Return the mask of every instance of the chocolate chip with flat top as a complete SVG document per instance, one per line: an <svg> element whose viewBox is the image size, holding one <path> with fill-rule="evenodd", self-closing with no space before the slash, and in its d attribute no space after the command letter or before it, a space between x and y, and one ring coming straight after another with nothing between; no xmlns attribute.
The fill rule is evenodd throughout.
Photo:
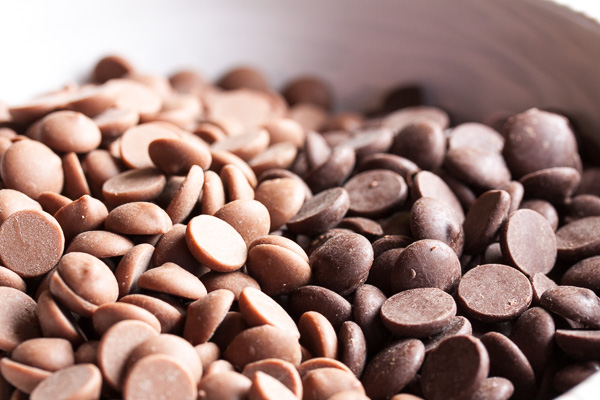
<svg viewBox="0 0 600 400"><path fill-rule="evenodd" d="M429 354L423 365L421 372L421 385L423 392L427 398L434 400L450 399L454 400L465 399L470 399L487 377L490 366L490 359L486 349L480 340L472 336L462 335L448 338Z"/></svg>
<svg viewBox="0 0 600 400"><path fill-rule="evenodd" d="M454 300L450 295L438 288L418 288L403 291L391 297L384 302L381 308L381 315L384 325L393 333L399 336L423 338L440 332L447 326L456 314L456 304Z"/></svg>

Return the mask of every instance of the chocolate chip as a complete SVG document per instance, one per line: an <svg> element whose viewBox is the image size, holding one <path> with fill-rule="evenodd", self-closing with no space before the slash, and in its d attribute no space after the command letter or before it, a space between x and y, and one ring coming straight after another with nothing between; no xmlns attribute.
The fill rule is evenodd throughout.
<svg viewBox="0 0 600 400"><path fill-rule="evenodd" d="M574 220L592 216L600 216L600 197L592 195L583 194L583 195L574 196L566 203L566 211L565 222L571 222Z"/></svg>
<svg viewBox="0 0 600 400"><path fill-rule="evenodd" d="M205 400L217 398L225 398L242 399L246 397L251 387L252 383L250 379L239 373L232 371L224 371L214 373L206 374L198 386L199 391L197 396L201 400Z"/></svg>
<svg viewBox="0 0 600 400"><path fill-rule="evenodd" d="M58 304L51 295L49 290L43 290L38 298L38 314L39 324L41 328L41 332L47 337L58 337L67 339L74 344L80 344L83 340L82 333L77 323L70 312L66 309Z"/></svg>
<svg viewBox="0 0 600 400"><path fill-rule="evenodd" d="M538 213L531 210L523 209L525 210L518 210L511 214L500 234L501 238L500 242L502 249L503 256L513 265L527 275L532 275L538 272L546 274L554 267L557 251L557 246L559 242L558 235L555 238L554 231L547 220ZM527 237L535 237L536 241L525 241Z"/></svg>
<svg viewBox="0 0 600 400"><path fill-rule="evenodd" d="M241 313L236 311L228 311L218 327L214 332L212 339L217 345L223 353L237 335L245 330L249 327ZM224 363L228 362L224 360L219 360L212 364ZM229 370L234 370L233 366L229 363Z"/></svg>
<svg viewBox="0 0 600 400"><path fill-rule="evenodd" d="M596 362L581 362L579 363L574 363L563 366L556 372L553 378L553 385L556 390L561 393L568 391L588 378L600 370L600 364Z"/></svg>
<svg viewBox="0 0 600 400"><path fill-rule="evenodd" d="M481 252L495 237L507 218L511 199L507 192L500 190L488 191L479 196L467 213L464 223L465 239L465 253L470 254L475 254Z"/></svg>
<svg viewBox="0 0 600 400"><path fill-rule="evenodd" d="M497 322L511 320L522 314L532 302L532 289L527 277L517 270L508 266L499 264L489 264L475 267L463 276L458 286L458 299L462 307L473 317L484 322Z"/></svg>
<svg viewBox="0 0 600 400"><path fill-rule="evenodd" d="M138 124L139 120L139 114L133 110L127 109L107 108L107 109L93 117L93 120L100 129L103 139L112 139L120 137L126 130Z"/></svg>
<svg viewBox="0 0 600 400"><path fill-rule="evenodd" d="M273 145L279 143L292 142L298 149L304 145L305 135L304 129L298 122L288 118L278 118L267 123L264 127L268 132L270 139L270 144Z"/></svg>
<svg viewBox="0 0 600 400"><path fill-rule="evenodd" d="M261 203L254 200L244 200L240 199L229 202L213 215L227 222L236 229L236 230L242 237L247 246L248 246L257 238L267 235L270 229L270 219L268 209Z"/></svg>
<svg viewBox="0 0 600 400"><path fill-rule="evenodd" d="M523 185L518 181L513 180L505 183L497 188L499 190L503 190L507 192L510 196L511 200L511 204L509 210L509 214L518 209L521 205L525 192Z"/></svg>
<svg viewBox="0 0 600 400"><path fill-rule="evenodd" d="M365 157L358 166L358 171L363 171L375 169L382 169L389 170L398 174L406 180L412 175L420 171L420 168L415 163L408 159L394 154L382 153L377 153Z"/></svg>
<svg viewBox="0 0 600 400"><path fill-rule="evenodd" d="M74 237L66 250L66 253L76 252L87 253L99 258L107 258L125 255L134 246L133 242L124 236L106 231L96 230L83 232Z"/></svg>
<svg viewBox="0 0 600 400"><path fill-rule="evenodd" d="M44 211L52 215L53 215L59 210L63 207L71 203L72 201L71 199L65 196L52 192L46 192L41 193L38 199L38 201Z"/></svg>
<svg viewBox="0 0 600 400"><path fill-rule="evenodd" d="M359 380L351 373L346 372L336 368L320 368L308 372L303 376L302 380L304 388L304 394L303 399L310 400L324 400L328 399L337 393L348 391L364 394L364 389Z"/></svg>
<svg viewBox="0 0 600 400"><path fill-rule="evenodd" d="M126 371L125 369L127 360L132 351L140 344L151 337L158 336L158 332L144 322L132 320L126 320L118 323L111 327L102 338L98 350L98 361L105 380L111 387L117 390L121 389L125 380Z"/></svg>
<svg viewBox="0 0 600 400"><path fill-rule="evenodd" d="M246 200L250 200L254 199L254 191L252 187L241 169L234 165L225 165L220 172L220 177L226 193L228 201L232 201L241 199Z"/></svg>
<svg viewBox="0 0 600 400"><path fill-rule="evenodd" d="M501 377L491 377L484 380L471 399L474 400L508 400L514 394L514 386L508 379Z"/></svg>
<svg viewBox="0 0 600 400"><path fill-rule="evenodd" d="M556 230L559 224L559 217L557 212L553 205L544 200L540 200L534 199L525 201L521 204L520 208L526 209L530 209L536 211L545 217L548 221L553 229Z"/></svg>
<svg viewBox="0 0 600 400"><path fill-rule="evenodd" d="M75 236L80 233L87 231L100 229L109 213L107 207L99 200L87 195L83 196L59 209L54 215L57 221L61 226L67 243Z"/></svg>
<svg viewBox="0 0 600 400"><path fill-rule="evenodd" d="M370 353L379 350L386 343L389 338L389 334L382 323L381 316L381 307L386 300L386 295L376 287L371 285L361 285L355 292L353 305L354 319L363 331L368 347Z"/></svg>
<svg viewBox="0 0 600 400"><path fill-rule="evenodd" d="M507 264L503 257L500 244L498 242L494 242L487 246L487 247L481 257L480 263L484 264Z"/></svg>
<svg viewBox="0 0 600 400"><path fill-rule="evenodd" d="M100 59L94 68L93 73L93 80L98 83L103 83L111 79L120 78L133 72L134 68L128 61L121 57L116 55L104 56L101 60Z"/></svg>
<svg viewBox="0 0 600 400"><path fill-rule="evenodd" d="M150 356L159 354L170 356L183 366L183 369L192 376L194 383L198 382L202 375L203 369L198 355L191 344L181 337L169 334L162 334L148 339L136 347L130 355L128 361L128 369L135 365L140 361Z"/></svg>
<svg viewBox="0 0 600 400"><path fill-rule="evenodd" d="M107 150L97 149L87 154L82 161L82 166L88 179L90 186L99 192L101 192L102 186L106 181L122 172L123 167L119 160L114 158Z"/></svg>
<svg viewBox="0 0 600 400"><path fill-rule="evenodd" d="M574 167L579 159L576 140L566 118L556 114L533 108L508 119L503 154L507 164L514 175L519 178L526 174L547 168L556 167ZM545 151L536 151L541 147Z"/></svg>
<svg viewBox="0 0 600 400"><path fill-rule="evenodd" d="M271 169L290 168L296 159L298 154L298 150L295 144L290 142L283 142L271 145L270 147L250 160L249 164L256 174L261 174Z"/></svg>
<svg viewBox="0 0 600 400"><path fill-rule="evenodd" d="M193 218L188 224L186 231L186 242L190 251L197 260L213 270L221 272L227 272L237 270L243 265L246 260L247 252L246 245L241 235L230 225L225 221L209 215L200 215Z"/></svg>
<svg viewBox="0 0 600 400"><path fill-rule="evenodd" d="M533 292L533 298L532 303L539 306L541 297L546 290L556 287L558 285L554 281L542 273L536 273L529 277L532 286Z"/></svg>
<svg viewBox="0 0 600 400"><path fill-rule="evenodd" d="M39 197L42 192L48 191L58 193L62 191L64 180L64 174L61 159L47 146L39 142L31 140L24 140L13 144L4 152L1 162L1 173L3 182L6 187L10 189L14 189L22 192L35 200Z"/></svg>
<svg viewBox="0 0 600 400"><path fill-rule="evenodd" d="M92 320L95 331L100 335L102 335L113 325L123 320L139 320L144 322L153 327L156 331L160 333L161 327L159 320L152 313L141 307L132 304L121 302L103 304L95 310L92 316Z"/></svg>
<svg viewBox="0 0 600 400"><path fill-rule="evenodd" d="M577 195L581 194L585 194L600 195L600 188L598 185L598 177L600 172L600 168L594 167L589 167L583 171L580 184L575 193Z"/></svg>
<svg viewBox="0 0 600 400"><path fill-rule="evenodd" d="M352 233L343 233L333 237L327 241L310 255L310 263L315 281L321 285L334 291L342 295L346 295L351 293L360 285L366 281L369 271L373 262L373 250L371 245L367 239L360 235ZM344 274L340 276L342 269Z"/></svg>
<svg viewBox="0 0 600 400"><path fill-rule="evenodd" d="M373 399L386 399L399 392L412 380L421 366L425 357L425 352L423 344L419 340L413 339L406 339L393 344L381 351L370 361L365 370L362 380L366 392L369 397Z"/></svg>
<svg viewBox="0 0 600 400"><path fill-rule="evenodd" d="M304 176L304 180L315 193L342 185L351 173L354 167L356 159L354 151L350 147L343 146L334 150L325 162L316 168L312 169L309 173Z"/></svg>
<svg viewBox="0 0 600 400"><path fill-rule="evenodd" d="M338 223L336 227L340 229L348 229L356 233L360 234L370 240L374 240L383 235L383 231L381 225L375 221L367 218L359 217L348 217L343 219Z"/></svg>
<svg viewBox="0 0 600 400"><path fill-rule="evenodd" d="M58 111L48 115L41 120L39 128L40 135L39 140L55 151L58 152L66 152L87 153L97 148L101 142L102 136L98 127L95 122L81 113L70 111Z"/></svg>
<svg viewBox="0 0 600 400"><path fill-rule="evenodd" d="M526 195L531 198L546 200L554 204L563 204L573 193L579 184L581 176L577 169L568 167L554 167L540 170L524 175L520 180L524 187Z"/></svg>
<svg viewBox="0 0 600 400"><path fill-rule="evenodd" d="M448 145L449 149L462 148L466 147L482 149L487 151L501 153L504 145L504 137L492 128L486 125L479 123L464 123L454 127L451 131L448 140Z"/></svg>
<svg viewBox="0 0 600 400"><path fill-rule="evenodd" d="M64 183L63 192L70 198L75 199L85 195L89 195L91 192L82 167L78 157L74 152L66 153L62 158L64 176Z"/></svg>
<svg viewBox="0 0 600 400"><path fill-rule="evenodd" d="M424 121L436 124L441 130L445 130L449 125L450 122L448 114L444 111L438 108L429 106L419 105L417 106L407 107L389 114L383 119L382 124L389 127L396 132L398 132L409 124L416 123Z"/></svg>
<svg viewBox="0 0 600 400"><path fill-rule="evenodd" d="M373 154L378 154L387 153L392 144L393 138L393 134L391 130L382 126L381 128L363 129L359 131L343 142L343 145L353 148L356 153L356 157L358 162Z"/></svg>
<svg viewBox="0 0 600 400"><path fill-rule="evenodd" d="M179 361L169 355L161 354L154 354L143 358L132 367L127 376L123 389L123 394L124 398L129 400L144 399L157 399L164 396L172 396L184 400L192 400L197 398L197 392L196 383L193 377Z"/></svg>
<svg viewBox="0 0 600 400"><path fill-rule="evenodd" d="M364 121L364 117L361 113L355 112L342 111L330 116L325 125L323 129L327 131L337 131L335 130L352 131L358 129L362 127Z"/></svg>
<svg viewBox="0 0 600 400"><path fill-rule="evenodd" d="M457 214L461 222L464 220L464 212L460 203L456 196L444 181L436 175L428 171L421 171L412 178L411 192L413 200L415 201L423 197L432 197L447 203Z"/></svg>
<svg viewBox="0 0 600 400"><path fill-rule="evenodd" d="M411 237L399 235L386 235L373 243L374 255L376 259L385 252L389 250L396 249L403 249L414 241Z"/></svg>
<svg viewBox="0 0 600 400"><path fill-rule="evenodd" d="M595 256L583 260L575 264L566 271L562 277L561 284L564 285L576 286L593 290L596 294L600 293L600 281L597 280L600 275L600 256Z"/></svg>
<svg viewBox="0 0 600 400"><path fill-rule="evenodd" d="M598 254L598 250L600 247L600 236L598 235L600 223L600 217L587 217L572 222L560 228L556 233L556 240L559 257L566 260L573 261L578 261Z"/></svg>
<svg viewBox="0 0 600 400"><path fill-rule="evenodd" d="M248 395L250 399L256 399L275 398L283 400L294 400L298 397L284 385L276 379L260 371L256 371L253 377L253 382Z"/></svg>
<svg viewBox="0 0 600 400"><path fill-rule="evenodd" d="M27 287L26 282L17 274L9 269L4 267L0 267L0 286L4 286L13 288L21 291L26 293Z"/></svg>
<svg viewBox="0 0 600 400"><path fill-rule="evenodd" d="M397 131L391 150L392 153L409 159L414 162L422 169L431 170L441 166L444 160L446 143L446 139L442 128L435 121L420 120L408 124Z"/></svg>
<svg viewBox="0 0 600 400"><path fill-rule="evenodd" d="M244 367L242 373L249 378L254 377L258 372L270 376L278 381L290 390L297 398L302 398L303 390L301 378L296 366L286 361L279 359L266 359L248 364Z"/></svg>
<svg viewBox="0 0 600 400"><path fill-rule="evenodd" d="M102 193L106 201L112 205L119 205L134 201L149 201L155 199L164 190L166 183L166 177L153 168L141 168L127 171L110 178L104 182L102 189Z"/></svg>
<svg viewBox="0 0 600 400"><path fill-rule="evenodd" d="M163 235L156 245L156 249L152 256L153 265L162 265L168 262L172 262L193 273L200 276L207 272L209 269L201 265L193 256L187 246L185 237L186 233L186 226L181 224L175 224L172 229Z"/></svg>
<svg viewBox="0 0 600 400"><path fill-rule="evenodd" d="M52 372L39 368L38 368L14 361L8 358L3 358L0 362L0 371L7 381L17 389L24 393L31 393L39 383L50 376Z"/></svg>
<svg viewBox="0 0 600 400"><path fill-rule="evenodd" d="M308 234L314 234L323 232L338 223L346 213L350 204L349 196L346 190L342 188L334 188L322 192L310 199L306 201L302 207L292 219L288 221L287 225L290 230L297 233Z"/></svg>
<svg viewBox="0 0 600 400"><path fill-rule="evenodd" d="M188 172L186 178L182 181L181 185L175 193L165 211L169 216L171 220L174 224L183 222L192 212L198 201L202 193L202 188L204 181L204 174L199 166L195 165L192 165Z"/></svg>
<svg viewBox="0 0 600 400"><path fill-rule="evenodd" d="M337 360L329 358L319 357L311 358L307 360L302 362L297 368L299 373L302 378L310 372L314 370L325 368L335 368L347 373L352 374L352 371L344 364Z"/></svg>
<svg viewBox="0 0 600 400"><path fill-rule="evenodd" d="M463 250L464 236L462 222L460 218L451 207L442 201L434 198L423 197L415 201L411 209L410 220L411 230L415 239L435 239L443 242L452 248L455 253L460 256Z"/></svg>
<svg viewBox="0 0 600 400"><path fill-rule="evenodd" d="M283 237L271 236L265 236L254 241L250 246L246 263L248 269L248 273L257 280L264 292L270 295L288 294L300 287L309 283L312 273L308 258L305 252L296 243L289 239Z"/></svg>
<svg viewBox="0 0 600 400"><path fill-rule="evenodd" d="M340 360L358 377L362 375L367 359L367 343L363 332L359 325L352 321L345 321L339 329L338 338L338 342L340 347L339 356Z"/></svg>
<svg viewBox="0 0 600 400"><path fill-rule="evenodd" d="M296 365L300 364L301 356L300 345L297 338L298 336L291 331L286 329L282 329L271 325L262 325L247 329L238 334L229 345L224 354L224 358L229 361L235 366L242 369L249 363L268 358L277 358L282 359Z"/></svg>
<svg viewBox="0 0 600 400"><path fill-rule="evenodd" d="M350 179L344 186L349 195L350 201L349 211L355 215L374 218L383 216L389 213L389 212L402 206L407 196L407 188L406 184L401 176L391 171L385 170L370 170L359 174Z"/></svg>
<svg viewBox="0 0 600 400"><path fill-rule="evenodd" d="M209 293L221 289L226 289L234 294L236 301L245 287L251 287L261 290L260 286L256 280L250 276L240 271L235 271L226 273L222 273L211 271L201 276L201 280Z"/></svg>
<svg viewBox="0 0 600 400"><path fill-rule="evenodd" d="M279 178L275 179L270 179L260 183L255 193L255 199L265 205L269 213L271 223L270 226L270 231L278 229L296 215L301 208L305 200L305 191L302 185L297 179L289 178Z"/></svg>
<svg viewBox="0 0 600 400"><path fill-rule="evenodd" d="M299 77L287 83L287 85L282 89L282 93L288 103L292 106L299 103L308 103L316 105L325 109L329 109L332 105L332 94L330 89L325 82L316 77L308 76L304 77Z"/></svg>
<svg viewBox="0 0 600 400"><path fill-rule="evenodd" d="M40 276L48 272L56 265L64 250L65 240L61 227L55 218L45 212L37 210L21 210L10 215L2 224L0 228L0 258L5 266L22 277L27 278Z"/></svg>
<svg viewBox="0 0 600 400"><path fill-rule="evenodd" d="M332 324L336 330L346 321L350 319L352 314L352 305L343 297L329 289L319 286L307 285L297 289L290 295L289 306L291 313L299 318L305 311L316 311L325 316Z"/></svg>
<svg viewBox="0 0 600 400"><path fill-rule="evenodd" d="M258 326L266 324L291 332L294 336L301 336L295 323L283 308L274 300L259 290L251 287L246 287L242 292L238 300L238 304L245 321L251 326Z"/></svg>
<svg viewBox="0 0 600 400"><path fill-rule="evenodd" d="M338 341L336 333L332 325L323 315L313 311L308 311L301 316L298 322L298 329L300 333L300 342L314 357L324 357L336 359L338 352Z"/></svg>
<svg viewBox="0 0 600 400"><path fill-rule="evenodd" d="M172 223L168 214L161 208L153 203L145 202L131 202L117 207L109 213L104 222L105 228L109 231L122 234L137 235L146 235L163 234L169 231L172 227Z"/></svg>
<svg viewBox="0 0 600 400"><path fill-rule="evenodd" d="M68 309L82 316L91 317L100 305L115 302L118 297L118 284L114 275L107 265L97 258L89 254L77 252L71 252L62 257L51 277L50 284L50 292Z"/></svg>
<svg viewBox="0 0 600 400"><path fill-rule="evenodd" d="M456 304L451 296L442 290L435 288L418 288L403 291L391 297L384 302L381 308L381 315L384 325L393 333L399 336L423 338L441 332L450 322L456 313Z"/></svg>
<svg viewBox="0 0 600 400"><path fill-rule="evenodd" d="M543 370L551 359L554 347L554 334L556 329L554 321L550 313L539 307L532 307L526 311L518 318L513 326L509 337L521 350L525 354L537 376L541 376Z"/></svg>
<svg viewBox="0 0 600 400"><path fill-rule="evenodd" d="M396 293L407 289L424 288L438 288L447 292L453 292L457 285L461 274L461 268L459 259L453 249L444 243L437 240L429 239L423 239L415 242L407 246L398 257L391 272L391 278L392 288Z"/></svg>
<svg viewBox="0 0 600 400"><path fill-rule="evenodd" d="M596 330L569 330L557 329L555 336L555 340L560 349L573 358L587 360L596 360L600 355L600 331Z"/></svg>
<svg viewBox="0 0 600 400"><path fill-rule="evenodd" d="M99 398L101 393L102 381L102 376L99 369L93 364L84 363L68 367L60 370L50 376L39 384L32 392L30 398L34 400L42 400L55 399L61 397L84 398Z"/></svg>
<svg viewBox="0 0 600 400"><path fill-rule="evenodd" d="M143 272L138 279L138 286L139 288L167 294L187 299L194 300L204 297L208 292L202 283L196 276L174 263L166 263L162 265Z"/></svg>
<svg viewBox="0 0 600 400"><path fill-rule="evenodd" d="M423 365L421 372L421 387L426 397L430 399L467 399L472 397L487 377L490 365L490 359L485 347L480 340L474 337L461 335L446 339L434 350L428 356Z"/></svg>
<svg viewBox="0 0 600 400"><path fill-rule="evenodd" d="M37 307L35 301L26 294L16 289L8 287L0 287L0 304L2 304L2 313L0 313L0 350L10 352L20 343L28 339L40 336L39 326L36 309Z"/></svg>
<svg viewBox="0 0 600 400"><path fill-rule="evenodd" d="M589 328L596 329L600 329L600 298L597 297L594 292L589 289L571 286L559 286L547 290L541 295L540 304L547 309L552 312L574 321L580 323Z"/></svg>
<svg viewBox="0 0 600 400"><path fill-rule="evenodd" d="M489 332L481 337L481 341L485 346L489 354L490 364L490 375L503 377L511 381L514 387L514 394L515 398L528 399L535 393L535 377L534 372L529 362L526 357L518 347L507 337L497 332Z"/></svg>
<svg viewBox="0 0 600 400"><path fill-rule="evenodd" d="M183 336L191 343L195 345L206 343L209 340L225 317L233 302L234 298L232 293L227 290L222 289L213 291L206 296L195 301L188 306L186 319Z"/></svg>
<svg viewBox="0 0 600 400"><path fill-rule="evenodd" d="M0 398L56 398L65 393L80 398L219 398L394 399L549 398L574 385L594 370L599 351L600 306L593 271L598 250L596 226L600 208L597 168L583 167L568 119L534 108L509 119L503 135L481 124L467 123L449 129L450 116L439 108L417 105L375 117L354 111L329 111L333 97L324 80L291 79L286 98L269 89L261 72L252 68L232 69L222 80L224 91L188 69L168 78L135 72L127 61L110 55L96 65L98 84L72 84L15 108L0 104L0 262L0 297L5 303L0 314ZM73 362L91 365L71 370Z"/></svg>
<svg viewBox="0 0 600 400"><path fill-rule="evenodd" d="M478 188L485 189L493 189L509 181L511 177L510 172L501 155L495 152L473 147L461 147L448 150L444 163L444 167L454 176L463 182Z"/></svg>
<svg viewBox="0 0 600 400"><path fill-rule="evenodd" d="M144 308L157 317L161 325L161 333L180 333L183 326L184 320L183 311L177 305L158 298L140 294L131 294L120 299L120 301L138 306Z"/></svg>
<svg viewBox="0 0 600 400"><path fill-rule="evenodd" d="M42 211L42 207L39 203L23 193L16 190L8 189L2 189L0 192L0 222L4 222L10 215L18 211L29 209Z"/></svg>

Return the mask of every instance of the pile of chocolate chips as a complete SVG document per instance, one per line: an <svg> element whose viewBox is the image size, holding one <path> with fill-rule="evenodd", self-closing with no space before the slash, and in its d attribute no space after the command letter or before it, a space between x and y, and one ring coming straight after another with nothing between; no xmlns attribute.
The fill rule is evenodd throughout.
<svg viewBox="0 0 600 400"><path fill-rule="evenodd" d="M182 71L168 78L139 73L125 59L111 56L98 61L90 84L68 86L17 107L0 107L0 372L0 399L56 400L61 399L304 399L308 400L411 399L550 399L583 381L600 367L600 168L582 168L575 135L566 117L534 108L506 119L500 132L480 123L465 123L450 128L448 113L419 103L418 88L404 88L391 93L377 114L331 113L332 95L323 81L308 77L294 79L279 93L272 91L262 74L251 68L234 68L213 85L192 71Z"/></svg>

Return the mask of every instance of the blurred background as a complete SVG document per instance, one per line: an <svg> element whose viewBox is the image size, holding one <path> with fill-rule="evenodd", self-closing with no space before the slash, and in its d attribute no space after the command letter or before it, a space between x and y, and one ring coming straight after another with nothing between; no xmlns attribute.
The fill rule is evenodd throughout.
<svg viewBox="0 0 600 400"><path fill-rule="evenodd" d="M325 78L335 89L337 109L364 110L376 102L390 85L416 83L425 85L427 102L447 109L456 120L484 120L491 110L515 113L535 105L560 110L581 121L584 130L600 130L600 121L592 117L600 100L600 79L596 79L600 56L600 27L594 20L556 4L564 3L593 17L600 18L600 4L587 0L506 0L493 2L474 0L367 1L361 0L248 1L140 0L105 0L101 2L66 0L0 1L0 101L13 105L23 102L42 92L55 89L67 83L85 81L98 58L113 53L126 57L140 72L169 74L183 68L194 68L211 80L230 67L245 64L257 67L264 72L275 90L297 74L313 74Z"/></svg>

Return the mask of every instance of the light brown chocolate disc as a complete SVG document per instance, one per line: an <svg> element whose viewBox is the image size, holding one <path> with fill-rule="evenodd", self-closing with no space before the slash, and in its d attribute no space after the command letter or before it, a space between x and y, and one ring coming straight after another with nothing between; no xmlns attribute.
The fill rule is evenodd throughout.
<svg viewBox="0 0 600 400"><path fill-rule="evenodd" d="M45 145L39 142L31 140L22 140L9 147L3 155L0 169L4 185L8 188L14 189L23 192L33 199L37 199L42 192L47 191L58 193L62 191L64 180L63 168L61 159L49 148Z"/></svg>
<svg viewBox="0 0 600 400"><path fill-rule="evenodd" d="M197 260L213 270L221 272L226 272L233 271L240 268L246 262L247 251L245 242L241 235L230 225L226 222L213 216L207 215L200 215L192 219L188 224L186 232L186 240L189 250Z"/></svg>
<svg viewBox="0 0 600 400"><path fill-rule="evenodd" d="M22 277L34 277L43 275L56 265L64 250L65 240L61 227L54 217L45 212L37 210L23 210L12 214L0 227L0 258L5 266L15 272Z"/></svg>
<svg viewBox="0 0 600 400"><path fill-rule="evenodd" d="M41 336L37 315L37 305L33 299L26 294L16 289L8 287L0 287L0 350L7 352L11 351L20 343L28 339Z"/></svg>

